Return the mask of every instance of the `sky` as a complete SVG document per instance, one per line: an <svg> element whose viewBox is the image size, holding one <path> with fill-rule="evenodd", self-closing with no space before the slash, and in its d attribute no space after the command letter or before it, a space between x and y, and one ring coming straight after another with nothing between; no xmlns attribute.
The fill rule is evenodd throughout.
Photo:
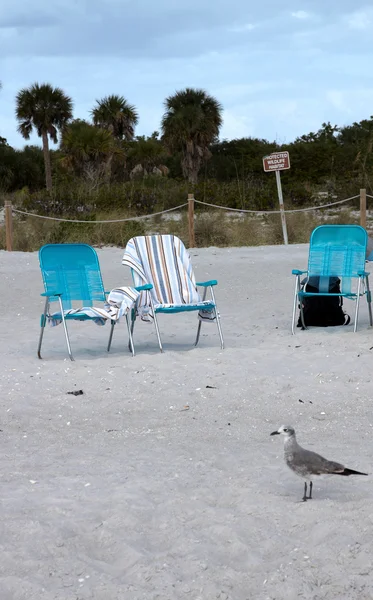
<svg viewBox="0 0 373 600"><path fill-rule="evenodd" d="M344 125L369 117L373 112L373 4L367 0L296 0L63 0L1 0L0 6L0 136L19 149L26 143L17 131L15 113L15 97L18 91L36 82L60 86L74 101L74 117L88 119L96 100L110 94L122 95L137 108L140 118L135 134L148 135L160 128L164 98L186 87L201 87L219 100L224 108L220 139L229 139L252 136L286 144L301 135L318 129L324 121ZM39 143L35 135L30 143Z"/></svg>

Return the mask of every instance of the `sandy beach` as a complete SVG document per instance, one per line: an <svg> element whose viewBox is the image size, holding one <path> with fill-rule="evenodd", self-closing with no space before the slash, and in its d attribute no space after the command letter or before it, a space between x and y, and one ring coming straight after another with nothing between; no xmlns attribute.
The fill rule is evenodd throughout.
<svg viewBox="0 0 373 600"><path fill-rule="evenodd" d="M290 332L293 287L292 268L306 268L308 246L191 250L197 280L218 278L217 297L227 349L221 351L215 324L203 324L199 348L193 348L197 319L195 313L160 317L165 353L158 352L153 325L138 323L135 330L136 358L130 356L124 320L117 329L110 354L105 351L110 328L87 323L71 323L70 330L75 363L67 359L62 326L46 329L42 362L36 356L43 291L37 254L0 252L1 302L0 330L1 340L1 451L0 600L239 600L371 600L373 596L373 443L372 379L373 375L373 330L369 328L366 302L362 302L358 332L354 334L351 326L300 331L293 337ZM303 485L283 463L283 440L269 435L282 424L293 424L301 444L349 467L370 473L370 477L331 478L314 481L314 500L302 504ZM122 249L106 247L98 252L106 290L131 283L128 271L121 265ZM354 304L346 300L345 309L352 317ZM82 389L82 396L66 393Z"/></svg>

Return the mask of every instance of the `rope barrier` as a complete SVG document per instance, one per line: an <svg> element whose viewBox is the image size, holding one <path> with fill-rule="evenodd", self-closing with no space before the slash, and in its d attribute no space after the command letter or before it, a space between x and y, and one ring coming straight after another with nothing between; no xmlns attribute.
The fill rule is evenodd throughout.
<svg viewBox="0 0 373 600"><path fill-rule="evenodd" d="M40 215L16 209L12 207L12 212L32 217L62 222L82 223L91 224L118 223L146 219L181 209L188 205L188 203L184 203L175 207L151 214L120 219L110 220L89 220L67 219ZM232 212L256 214L280 214L281 210L270 210L264 211L232 208L218 205L194 199L194 203ZM285 210L285 213L291 213L313 211L330 207L346 203L352 200L359 198L359 194L355 196L342 200L318 206L295 209L291 209ZM368 198L373 198L373 196L367 195Z"/></svg>
<svg viewBox="0 0 373 600"><path fill-rule="evenodd" d="M187 202L176 207L168 209L158 212L147 215L133 217L121 219L111 220L87 220L67 219L45 216L16 209L12 208L12 212L22 214L28 216L44 219L62 222L84 223L91 224L115 223L126 222L136 220L140 220L171 212L172 211L178 210L186 206L187 206Z"/></svg>
<svg viewBox="0 0 373 600"><path fill-rule="evenodd" d="M243 213L266 214L279 214L282 212L279 210L263 211L240 209L225 207L201 201L194 199L194 202L203 205L209 206L215 208L236 212ZM303 212L317 210L337 205L348 202L359 197L358 195L352 197L339 201L319 206L303 208L301 209L293 209L285 210L285 213Z"/></svg>

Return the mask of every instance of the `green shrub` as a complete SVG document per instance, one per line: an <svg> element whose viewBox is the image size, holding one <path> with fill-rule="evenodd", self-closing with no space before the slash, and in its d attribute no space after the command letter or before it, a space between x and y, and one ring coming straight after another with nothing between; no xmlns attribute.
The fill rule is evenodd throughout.
<svg viewBox="0 0 373 600"><path fill-rule="evenodd" d="M131 237L145 234L144 221L133 221L118 223L96 224L59 222L39 219L34 217L28 217L21 220L16 218L13 222L13 249L19 251L35 251L45 244L52 243L85 243L95 246L101 246L112 245L124 248ZM97 213L97 220L124 218L116 213L102 215ZM5 228L0 226L0 248L5 249Z"/></svg>

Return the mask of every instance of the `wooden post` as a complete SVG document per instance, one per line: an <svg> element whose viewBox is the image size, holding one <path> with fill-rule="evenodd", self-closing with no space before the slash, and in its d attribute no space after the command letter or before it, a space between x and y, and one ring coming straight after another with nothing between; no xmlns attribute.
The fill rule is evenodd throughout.
<svg viewBox="0 0 373 600"><path fill-rule="evenodd" d="M188 215L189 237L189 247L192 248L196 247L195 241L194 224L194 194L188 194Z"/></svg>
<svg viewBox="0 0 373 600"><path fill-rule="evenodd" d="M12 204L11 202L6 200L4 205L5 211L5 220L6 242L6 250L8 251L12 251L13 243L13 237L12 214Z"/></svg>
<svg viewBox="0 0 373 600"><path fill-rule="evenodd" d="M366 189L360 189L360 224L365 230L366 228Z"/></svg>

